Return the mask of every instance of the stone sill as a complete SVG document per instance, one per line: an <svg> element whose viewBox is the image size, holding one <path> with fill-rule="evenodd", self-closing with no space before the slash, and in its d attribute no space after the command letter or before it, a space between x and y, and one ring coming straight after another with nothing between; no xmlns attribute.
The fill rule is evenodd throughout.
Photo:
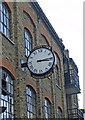
<svg viewBox="0 0 85 120"><path fill-rule="evenodd" d="M56 84L56 88L57 86L61 91L61 87Z"/></svg>
<svg viewBox="0 0 85 120"><path fill-rule="evenodd" d="M15 45L15 43L3 33L0 31L1 34L13 45Z"/></svg>

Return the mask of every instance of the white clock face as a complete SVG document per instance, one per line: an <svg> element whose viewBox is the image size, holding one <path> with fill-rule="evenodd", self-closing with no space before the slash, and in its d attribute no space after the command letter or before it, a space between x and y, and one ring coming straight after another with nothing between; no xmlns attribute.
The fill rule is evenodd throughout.
<svg viewBox="0 0 85 120"><path fill-rule="evenodd" d="M27 64L30 71L35 74L38 75L42 75L48 72L52 67L54 63L54 54L51 52L52 51L46 48L42 47L43 48L38 48L32 52L28 58Z"/></svg>

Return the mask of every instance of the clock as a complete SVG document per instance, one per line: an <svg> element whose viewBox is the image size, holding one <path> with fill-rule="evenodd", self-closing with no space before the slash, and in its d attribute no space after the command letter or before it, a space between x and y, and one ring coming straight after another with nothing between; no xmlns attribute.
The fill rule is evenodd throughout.
<svg viewBox="0 0 85 120"><path fill-rule="evenodd" d="M51 47L47 46L41 46L37 47L31 51L30 55L28 56L27 63L28 68L32 74L36 75L37 76L42 76L48 73L50 72L48 71L51 71L53 67L55 58L54 57L54 53L52 51Z"/></svg>

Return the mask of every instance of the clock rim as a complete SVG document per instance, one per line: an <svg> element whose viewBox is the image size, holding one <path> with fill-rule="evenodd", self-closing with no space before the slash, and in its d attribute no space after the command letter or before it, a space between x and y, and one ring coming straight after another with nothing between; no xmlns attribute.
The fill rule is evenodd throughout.
<svg viewBox="0 0 85 120"><path fill-rule="evenodd" d="M53 71L53 67L55 62L55 58L54 54L52 50L52 47L50 46L45 45L41 45L36 47L30 51L30 54L27 58L27 68L29 69L30 73L36 76L41 76L46 75L51 71ZM28 60L30 56L35 50L40 49L40 48L44 48L50 50L53 55L54 61L53 59L53 63L51 67L48 71L41 74L35 73L32 72L28 66Z"/></svg>

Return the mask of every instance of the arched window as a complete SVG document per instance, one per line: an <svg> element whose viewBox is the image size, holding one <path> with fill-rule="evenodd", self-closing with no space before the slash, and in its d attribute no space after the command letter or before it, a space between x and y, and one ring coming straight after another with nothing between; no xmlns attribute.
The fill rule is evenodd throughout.
<svg viewBox="0 0 85 120"><path fill-rule="evenodd" d="M5 2L0 2L0 29L3 34L9 38L10 38L10 12L8 7Z"/></svg>
<svg viewBox="0 0 85 120"><path fill-rule="evenodd" d="M24 35L25 43L25 55L28 56L29 56L30 52L32 48L32 39L31 35L27 29L25 27L24 31Z"/></svg>
<svg viewBox="0 0 85 120"><path fill-rule="evenodd" d="M30 118L36 118L36 94L34 90L31 86L27 86L26 88L27 102L27 117Z"/></svg>
<svg viewBox="0 0 85 120"><path fill-rule="evenodd" d="M46 98L45 99L45 117L48 118L46 119L51 118L51 105L50 101Z"/></svg>
<svg viewBox="0 0 85 120"><path fill-rule="evenodd" d="M56 73L55 71L56 77L56 85L60 86L59 85L59 73L57 65L56 68Z"/></svg>
<svg viewBox="0 0 85 120"><path fill-rule="evenodd" d="M58 61L58 56L55 52L54 54L55 58L55 73L56 85L60 86L58 85L60 85L59 80L59 70L57 65Z"/></svg>
<svg viewBox="0 0 85 120"><path fill-rule="evenodd" d="M10 118L8 119L13 118L14 118L14 82L13 77L10 76L9 72L8 72L5 70L0 69L0 79L1 77L0 82L0 109L2 109L0 116L0 120L3 119ZM2 108L3 108L4 106L5 110L4 112Z"/></svg>
<svg viewBox="0 0 85 120"><path fill-rule="evenodd" d="M62 111L60 107L59 106L57 111L58 113L58 118L62 118Z"/></svg>
<svg viewBox="0 0 85 120"><path fill-rule="evenodd" d="M46 38L42 33L40 36L40 44L43 45L49 45L49 44Z"/></svg>

